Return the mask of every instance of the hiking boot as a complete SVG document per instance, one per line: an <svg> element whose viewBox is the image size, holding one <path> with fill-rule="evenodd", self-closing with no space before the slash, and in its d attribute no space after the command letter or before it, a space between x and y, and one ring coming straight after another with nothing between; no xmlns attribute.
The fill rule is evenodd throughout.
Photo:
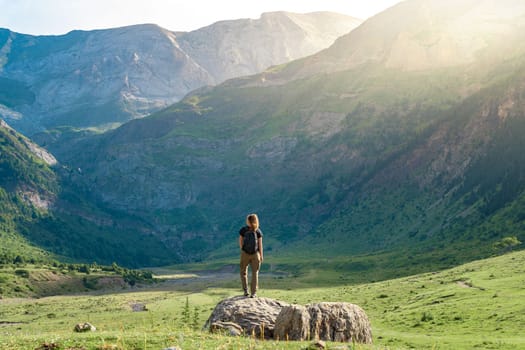
<svg viewBox="0 0 525 350"><path fill-rule="evenodd" d="M250 298L255 298L258 296L256 294L252 294L251 293Z"/></svg>
<svg viewBox="0 0 525 350"><path fill-rule="evenodd" d="M244 292L244 296L247 297L249 296L249 293L245 290Z"/></svg>

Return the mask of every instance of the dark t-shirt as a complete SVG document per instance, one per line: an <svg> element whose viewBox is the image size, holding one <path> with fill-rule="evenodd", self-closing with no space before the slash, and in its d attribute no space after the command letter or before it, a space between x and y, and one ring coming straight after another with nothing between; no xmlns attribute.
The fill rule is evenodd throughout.
<svg viewBox="0 0 525 350"><path fill-rule="evenodd" d="M246 232L248 232L252 230L247 226L245 226L240 229L239 234L241 236L244 238ZM259 229L256 230L257 236L257 238L261 238L263 235L262 231Z"/></svg>

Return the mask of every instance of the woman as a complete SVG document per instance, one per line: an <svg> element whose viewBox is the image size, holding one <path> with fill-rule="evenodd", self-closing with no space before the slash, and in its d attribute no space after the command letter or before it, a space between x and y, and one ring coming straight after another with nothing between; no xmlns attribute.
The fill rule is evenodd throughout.
<svg viewBox="0 0 525 350"><path fill-rule="evenodd" d="M257 214L249 214L246 219L246 226L241 228L239 234L239 246L241 250L240 265L240 274L242 286L244 292L244 296L256 297L256 293L258 288L258 274L263 258L262 232L259 228L259 220ZM252 275L250 288L251 294L248 294L248 290L247 275L248 265L251 265Z"/></svg>

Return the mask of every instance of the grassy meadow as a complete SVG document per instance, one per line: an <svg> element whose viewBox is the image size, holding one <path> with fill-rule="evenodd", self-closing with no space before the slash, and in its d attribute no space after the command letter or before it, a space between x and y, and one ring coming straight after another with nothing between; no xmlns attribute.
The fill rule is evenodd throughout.
<svg viewBox="0 0 525 350"><path fill-rule="evenodd" d="M357 349L525 349L525 250L467 264L450 269L377 282L362 283L346 282L340 274L313 268L287 277L266 272L262 276L260 296L275 298L289 302L303 304L322 301L345 301L360 305L367 313L373 326L374 346L355 345ZM198 278L199 274L182 276L176 270L164 269L156 273L191 278L167 281L148 286L68 295L37 298L5 298L0 301L0 349L161 349L176 345L184 349L304 349L310 342L276 342L209 334L200 330L215 305L219 300L239 293L236 271L220 274L218 278ZM89 322L97 327L97 331L82 334L73 332L73 327L79 322ZM147 311L133 312L133 305L146 305ZM338 348L341 344L330 343L327 348ZM364 273L348 271L348 275Z"/></svg>

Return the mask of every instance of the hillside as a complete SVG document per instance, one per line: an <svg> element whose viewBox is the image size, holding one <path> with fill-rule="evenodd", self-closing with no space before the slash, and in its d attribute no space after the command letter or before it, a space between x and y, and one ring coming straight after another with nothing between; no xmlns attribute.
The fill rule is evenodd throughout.
<svg viewBox="0 0 525 350"><path fill-rule="evenodd" d="M111 132L79 144L77 152L62 157L67 164L84 169L84 175L76 184L90 189L93 201L129 212L151 224L159 233L163 242L183 260L234 255L234 235L246 212L260 212L267 235L268 250L277 255L308 251L310 256L343 255L394 250L428 256L445 267L492 253L493 244L507 235L524 239L523 212L525 186L522 147L525 124L523 91L524 53L523 7L519 1L506 0L504 7L493 1L452 3L414 0L405 2L374 17L324 51L255 76L231 80L215 88L196 91L177 104L147 118L130 122ZM398 37L422 38L427 33L454 38L454 30L461 32L462 40L473 40L480 35L491 38L464 55L450 54L456 59L430 63L422 56L414 65L411 54L394 66L391 59L376 58L368 46L373 45L388 58L406 45ZM460 24L476 20L482 31L462 31ZM368 53L370 60L353 59L352 52ZM396 28L388 25L397 17Z"/></svg>
<svg viewBox="0 0 525 350"><path fill-rule="evenodd" d="M60 127L59 132L69 131L69 127L105 129L114 127L128 120L146 115L178 101L191 90L207 85L213 85L233 77L257 73L268 67L312 54L331 45L335 39L356 27L361 21L351 17L332 13L297 14L278 12L263 14L259 20L244 19L220 22L191 32L174 32L149 24L95 31L75 31L59 36L33 36L12 32L6 29L0 29L0 116L26 135ZM50 143L55 135L39 135Z"/></svg>
<svg viewBox="0 0 525 350"><path fill-rule="evenodd" d="M2 243L0 247L0 264L33 260L40 261L49 259L49 255L26 240L23 236L19 235L18 228L19 223L24 221L29 222L34 220L48 211L50 205L55 201L58 188L58 182L56 176L50 167L56 163L55 159L49 154L16 132L0 119L0 236Z"/></svg>
<svg viewBox="0 0 525 350"><path fill-rule="evenodd" d="M0 120L0 237L2 241L0 248L0 264L7 264L29 262L37 263L48 262L57 259L68 261L96 262L108 264L116 261L130 266L159 265L174 261L168 249L152 233L150 226L139 219L118 211L98 206L85 200L86 195L82 190L69 185L68 178L80 175L78 170L73 170L57 162L53 155L36 145Z"/></svg>

